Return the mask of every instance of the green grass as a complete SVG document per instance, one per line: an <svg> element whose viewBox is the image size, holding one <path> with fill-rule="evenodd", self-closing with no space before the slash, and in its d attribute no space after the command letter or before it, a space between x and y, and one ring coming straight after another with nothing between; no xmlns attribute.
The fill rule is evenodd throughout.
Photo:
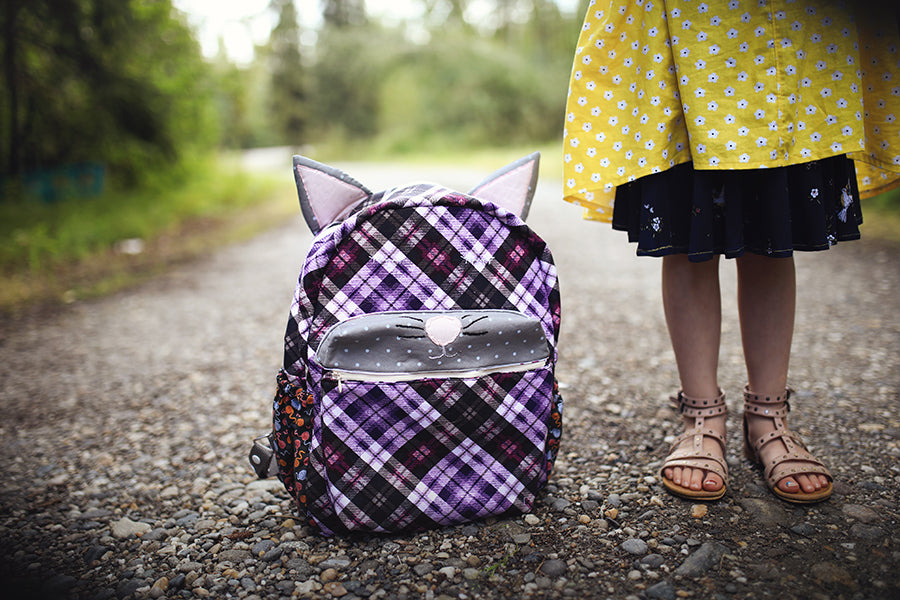
<svg viewBox="0 0 900 600"><path fill-rule="evenodd" d="M863 239L871 239L894 244L900 244L900 187L880 195L862 200L863 224L860 229Z"/></svg>
<svg viewBox="0 0 900 600"><path fill-rule="evenodd" d="M0 289L0 311L9 312L28 304L65 301L111 292L165 269L168 265L208 251L212 247L244 238L292 212L295 206L282 179L250 175L237 168L234 162L210 159L156 177L151 184L139 190L125 191L114 188L95 198L73 198L49 204L36 199L20 198L0 202ZM141 253L131 254L120 251L124 240L141 240Z"/></svg>

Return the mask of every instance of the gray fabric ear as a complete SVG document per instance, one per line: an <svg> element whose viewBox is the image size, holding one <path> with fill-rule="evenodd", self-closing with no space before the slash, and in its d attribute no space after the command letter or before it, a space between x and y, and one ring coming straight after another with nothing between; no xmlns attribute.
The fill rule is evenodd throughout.
<svg viewBox="0 0 900 600"><path fill-rule="evenodd" d="M302 213L307 224L314 235L343 215L347 214L351 208L371 197L372 192L344 172L296 154L293 158L293 169Z"/></svg>
<svg viewBox="0 0 900 600"><path fill-rule="evenodd" d="M535 152L495 172L470 191L469 195L495 204L517 215L524 221L527 217L537 184L540 153Z"/></svg>

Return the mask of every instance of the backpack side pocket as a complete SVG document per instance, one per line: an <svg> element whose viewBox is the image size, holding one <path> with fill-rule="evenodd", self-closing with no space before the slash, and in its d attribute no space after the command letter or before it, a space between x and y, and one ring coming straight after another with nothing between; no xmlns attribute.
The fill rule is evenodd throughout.
<svg viewBox="0 0 900 600"><path fill-rule="evenodd" d="M297 503L300 513L304 519L308 519L307 485L310 444L312 435L313 397L304 387L293 384L282 369L277 376L277 389L274 401L273 420L274 444L278 468L278 477Z"/></svg>

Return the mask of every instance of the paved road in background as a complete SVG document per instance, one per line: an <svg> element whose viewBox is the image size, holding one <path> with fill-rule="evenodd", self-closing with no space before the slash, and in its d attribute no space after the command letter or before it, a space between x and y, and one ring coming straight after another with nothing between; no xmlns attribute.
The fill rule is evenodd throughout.
<svg viewBox="0 0 900 600"><path fill-rule="evenodd" d="M733 261L721 264L725 312L720 383L728 395L732 478L728 495L720 502L698 506L666 495L654 473L677 426L665 403L678 384L659 303L659 260L636 258L622 236L605 225L581 222L578 209L559 201L560 181L541 181L528 223L549 242L559 268L564 307L559 374L566 402L564 441L551 486L530 520L516 517L417 535L322 540L292 518L293 509L277 481L256 482L244 459L251 439L269 428L274 375L280 363L283 330L301 260L311 239L300 216L248 242L225 249L123 293L0 324L0 574L16 598L279 598L283 597L404 598L888 598L900 595L900 435L900 249L865 241L798 257L799 310L790 380L796 392L792 422L836 474L836 495L825 504L799 508L776 501L765 489L760 474L740 456L739 398L744 381L736 316ZM390 165L339 165L373 190L424 178L466 191L487 173L466 169L429 170ZM293 185L285 157L285 186Z"/></svg>

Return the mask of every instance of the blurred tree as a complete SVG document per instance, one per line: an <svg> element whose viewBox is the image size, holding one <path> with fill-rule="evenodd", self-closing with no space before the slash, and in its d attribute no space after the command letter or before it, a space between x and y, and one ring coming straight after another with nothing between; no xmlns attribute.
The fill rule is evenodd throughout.
<svg viewBox="0 0 900 600"><path fill-rule="evenodd" d="M270 104L272 125L275 132L275 144L299 145L304 139L308 117L305 71L302 61L300 45L300 30L296 8L293 0L270 0L270 7L278 16L278 22L270 36L268 54L271 75L270 96Z"/></svg>
<svg viewBox="0 0 900 600"><path fill-rule="evenodd" d="M103 162L128 180L134 181L148 168L178 160L189 148L214 143L214 124L210 107L209 72L191 32L166 0L5 0L1 15L4 88L0 100L4 133L0 140L1 176L17 178L28 170L87 160Z"/></svg>
<svg viewBox="0 0 900 600"><path fill-rule="evenodd" d="M363 25L367 22L367 18L364 0L323 0L323 18L326 26L342 28L342 27Z"/></svg>

